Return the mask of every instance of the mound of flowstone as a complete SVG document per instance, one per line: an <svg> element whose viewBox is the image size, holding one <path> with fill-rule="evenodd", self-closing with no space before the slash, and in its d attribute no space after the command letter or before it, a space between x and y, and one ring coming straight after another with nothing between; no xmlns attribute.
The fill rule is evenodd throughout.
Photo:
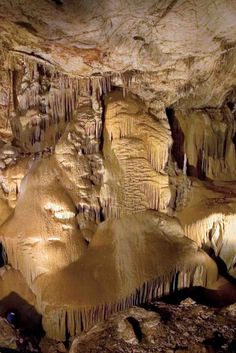
<svg viewBox="0 0 236 353"><path fill-rule="evenodd" d="M217 276L216 264L190 240L185 237L177 221L166 216L152 211L142 213L126 216L118 220L108 220L100 224L88 248L78 260L65 268L48 275L41 275L33 284L33 289L38 299L38 306L43 315L44 328L49 336L60 339L68 332L73 336L106 318L112 313L168 293L178 288L187 287L191 285L201 285L206 286L214 282Z"/></svg>

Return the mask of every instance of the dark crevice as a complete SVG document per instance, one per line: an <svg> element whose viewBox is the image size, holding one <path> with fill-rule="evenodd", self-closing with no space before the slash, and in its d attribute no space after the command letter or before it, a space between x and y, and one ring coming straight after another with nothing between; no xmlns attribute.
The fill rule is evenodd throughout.
<svg viewBox="0 0 236 353"><path fill-rule="evenodd" d="M106 220L105 219L105 218L103 210L101 208L100 213L100 223Z"/></svg>
<svg viewBox="0 0 236 353"><path fill-rule="evenodd" d="M102 124L100 140L99 148L101 152L102 153L103 153L104 141L104 136L105 120L105 113L106 109L105 102L105 98L103 95L101 98L101 105L102 109L101 118Z"/></svg>
<svg viewBox="0 0 236 353"><path fill-rule="evenodd" d="M218 351L220 347L227 343L227 340L223 337L221 333L217 331L215 331L214 333L213 331L213 336L211 338L207 338L207 339L203 341L204 345L208 347Z"/></svg>
<svg viewBox="0 0 236 353"><path fill-rule="evenodd" d="M187 162L187 175L190 176L198 178L201 180L206 180L206 175L202 167L204 161L203 160L203 154L201 150L199 150L198 153L197 163L196 167L191 165Z"/></svg>
<svg viewBox="0 0 236 353"><path fill-rule="evenodd" d="M235 133L232 139L233 142L236 149L236 133Z"/></svg>
<svg viewBox="0 0 236 353"><path fill-rule="evenodd" d="M27 336L34 336L38 341L43 337L45 333L42 326L42 317L36 310L33 305L30 304L16 293L12 292L8 295L0 300L0 316L7 318L14 313L14 323L15 328L18 328L21 334Z"/></svg>
<svg viewBox="0 0 236 353"><path fill-rule="evenodd" d="M37 34L37 31L29 22L19 21L14 22L17 24L28 31L33 34Z"/></svg>
<svg viewBox="0 0 236 353"><path fill-rule="evenodd" d="M230 110L233 111L234 107L234 103L229 101L228 103L227 101L227 105Z"/></svg>
<svg viewBox="0 0 236 353"><path fill-rule="evenodd" d="M205 247L203 244L202 249L213 259L217 266L219 274L220 275L236 286L236 279L229 274L227 266L220 256L216 256L214 250L208 246L205 245Z"/></svg>
<svg viewBox="0 0 236 353"><path fill-rule="evenodd" d="M126 320L130 323L132 327L136 337L139 342L141 342L143 337L143 336L140 325L138 320L132 317L127 317Z"/></svg>
<svg viewBox="0 0 236 353"><path fill-rule="evenodd" d="M51 0L53 1L58 5L63 5L64 1L62 0Z"/></svg>
<svg viewBox="0 0 236 353"><path fill-rule="evenodd" d="M18 353L21 351L18 350L4 347L0 347L0 352L3 353Z"/></svg>
<svg viewBox="0 0 236 353"><path fill-rule="evenodd" d="M68 350L69 347L69 345L70 335L68 325L68 315L66 312L65 319L65 343L64 341L65 346Z"/></svg>
<svg viewBox="0 0 236 353"><path fill-rule="evenodd" d="M6 265L8 261L7 260L7 255L5 250L2 244L0 242L0 267L2 267Z"/></svg>
<svg viewBox="0 0 236 353"><path fill-rule="evenodd" d="M14 110L17 110L18 108L17 90L17 84L18 74L16 70L12 71L12 88L13 100L13 104Z"/></svg>
<svg viewBox="0 0 236 353"><path fill-rule="evenodd" d="M218 290L216 289L210 289L200 286L195 286L187 288L183 288L172 294L167 295L157 299L170 305L178 305L187 298L190 298L196 302L196 303L210 307L217 308L221 308L232 304L236 302L236 285L231 284L227 284L222 288ZM168 312L161 312L159 307L152 303L146 303L140 306L151 311L158 312L161 316L163 322L167 323L170 317L168 319Z"/></svg>
<svg viewBox="0 0 236 353"><path fill-rule="evenodd" d="M105 222L105 216L103 208L101 202L100 198L98 198L98 202L100 207L99 216L99 223L103 222L104 220Z"/></svg>
<svg viewBox="0 0 236 353"><path fill-rule="evenodd" d="M141 41L145 42L145 39L142 37L137 35L132 38L137 41Z"/></svg>
<svg viewBox="0 0 236 353"><path fill-rule="evenodd" d="M173 142L172 149L171 153L173 158L177 163L178 167L183 170L184 160L184 136L183 131L182 131L177 119L176 120L174 109L170 108L166 108L166 113L169 123L171 130Z"/></svg>

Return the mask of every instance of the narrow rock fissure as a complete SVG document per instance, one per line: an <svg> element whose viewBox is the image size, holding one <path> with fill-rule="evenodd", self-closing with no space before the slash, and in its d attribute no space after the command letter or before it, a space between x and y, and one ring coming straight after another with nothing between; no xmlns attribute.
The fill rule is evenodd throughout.
<svg viewBox="0 0 236 353"><path fill-rule="evenodd" d="M131 325L134 331L136 337L139 343L140 341L141 343L143 336L142 332L139 321L133 317L127 317L126 319Z"/></svg>
<svg viewBox="0 0 236 353"><path fill-rule="evenodd" d="M7 255L5 250L1 242L0 245L0 267L4 267L3 266L7 265Z"/></svg>
<svg viewBox="0 0 236 353"><path fill-rule="evenodd" d="M169 123L171 130L173 141L173 143L171 151L173 159L176 161L179 168L182 169L184 168L184 135L175 116L175 112L173 108L166 108L166 113Z"/></svg>

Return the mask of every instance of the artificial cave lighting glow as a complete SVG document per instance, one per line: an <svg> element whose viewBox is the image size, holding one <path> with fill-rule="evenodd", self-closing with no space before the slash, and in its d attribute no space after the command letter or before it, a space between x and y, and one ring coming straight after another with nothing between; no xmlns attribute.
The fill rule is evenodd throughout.
<svg viewBox="0 0 236 353"><path fill-rule="evenodd" d="M55 212L59 212L63 210L63 207L61 205L55 204L51 202L47 203L44 207L47 211L48 210Z"/></svg>
<svg viewBox="0 0 236 353"><path fill-rule="evenodd" d="M54 236L53 237L49 237L48 240L49 241L59 241L62 239L60 237Z"/></svg>
<svg viewBox="0 0 236 353"><path fill-rule="evenodd" d="M130 1L100 0L99 5L94 1L13 1L1 0L0 63L0 240L9 263L0 274L0 300L13 291L33 305L41 316L47 337L62 340L78 334L117 311L155 299L186 287L199 286L213 289L219 275L216 261L223 262L226 275L236 278L236 165L236 0L166 1Z"/></svg>
<svg viewBox="0 0 236 353"><path fill-rule="evenodd" d="M73 212L68 211L64 211L60 210L61 211L56 211L54 214L56 218L61 219L70 219L75 217L75 213Z"/></svg>

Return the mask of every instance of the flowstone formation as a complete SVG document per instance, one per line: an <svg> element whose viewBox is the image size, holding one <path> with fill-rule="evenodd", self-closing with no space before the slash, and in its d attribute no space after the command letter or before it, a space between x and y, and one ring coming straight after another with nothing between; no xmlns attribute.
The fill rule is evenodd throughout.
<svg viewBox="0 0 236 353"><path fill-rule="evenodd" d="M59 6L51 0L39 2L15 1L14 8L8 0L0 3L1 22L0 107L0 237L8 267L1 272L0 291L1 300L14 292L37 309L42 316L44 329L49 337L62 340L80 333L118 311L191 286L213 287L218 275L217 264L210 256L223 263L228 274L235 277L236 245L234 231L236 209L235 168L236 61L235 40L236 5L234 1L221 2L201 1L197 4L191 1L135 1L131 4L101 1L99 6L91 0L89 10L87 1L69 1Z"/></svg>

